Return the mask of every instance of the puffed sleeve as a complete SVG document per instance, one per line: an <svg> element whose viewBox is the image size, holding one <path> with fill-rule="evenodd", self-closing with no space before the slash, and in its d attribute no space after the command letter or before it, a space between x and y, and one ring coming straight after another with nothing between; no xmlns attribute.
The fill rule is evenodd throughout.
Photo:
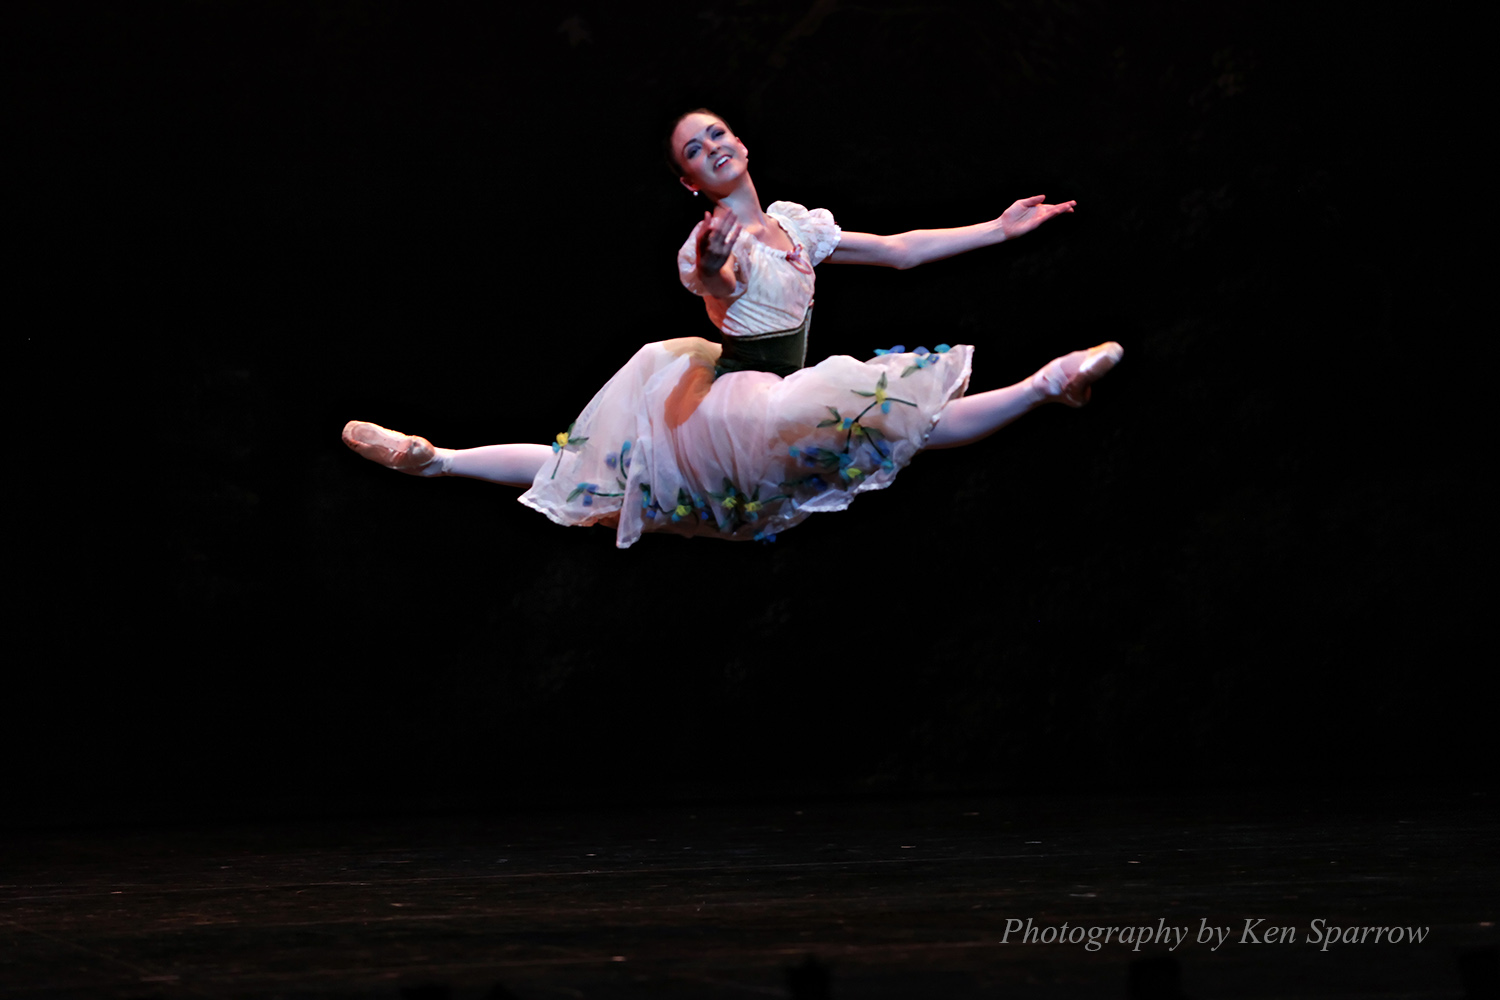
<svg viewBox="0 0 1500 1000"><path fill-rule="evenodd" d="M679 250L677 260L680 280L687 289L700 296L707 295L697 271L696 249L699 233L705 223L700 221ZM751 237L742 232L736 241L732 255L736 285L733 291L727 298L734 299L743 294L749 282Z"/></svg>
<svg viewBox="0 0 1500 1000"><path fill-rule="evenodd" d="M816 266L829 256L837 247L841 236L841 230L828 210L820 208L810 210L799 204L786 201L776 201L767 208L767 212L790 223L804 247L812 266Z"/></svg>

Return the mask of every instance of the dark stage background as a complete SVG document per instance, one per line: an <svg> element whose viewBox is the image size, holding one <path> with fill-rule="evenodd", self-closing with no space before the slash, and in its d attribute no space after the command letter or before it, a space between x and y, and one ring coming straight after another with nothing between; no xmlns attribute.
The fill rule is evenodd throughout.
<svg viewBox="0 0 1500 1000"><path fill-rule="evenodd" d="M8 824L210 814L248 815L862 793L1478 783L1490 715L1479 624L1488 607L1475 415L1484 391L1441 223L1459 133L1410 14L1291 5L1063 2L904 4L717 2L682 5L183 2L12 5L21 53L18 320L12 327L13 628L5 728ZM1031 193L1080 205L1027 239L909 272L830 267L821 271L814 356L947 341L978 345L973 391L1008 385L1059 353L1116 338L1128 353L1085 411L1049 407L974 448L922 456L893 488L760 547L656 536L618 552L607 530L562 530L485 483L409 479L359 460L338 439L346 419L368 419L455 447L551 439L642 341L711 332L699 303L677 285L672 256L700 210L662 168L659 140L673 114L703 103L723 113L752 148L760 194L830 208L845 228L876 232L977 223Z"/></svg>

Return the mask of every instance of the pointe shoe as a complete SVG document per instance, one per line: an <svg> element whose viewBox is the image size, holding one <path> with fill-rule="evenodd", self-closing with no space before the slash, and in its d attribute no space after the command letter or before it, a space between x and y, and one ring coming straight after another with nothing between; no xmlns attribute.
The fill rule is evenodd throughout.
<svg viewBox="0 0 1500 1000"><path fill-rule="evenodd" d="M429 476L440 474L436 449L425 438L400 434L369 422L350 421L343 430L342 437L345 444L361 456L384 466L410 475Z"/></svg>
<svg viewBox="0 0 1500 1000"><path fill-rule="evenodd" d="M1123 347L1115 342L1107 342L1084 351L1075 351L1048 363L1033 378L1033 385L1042 395L1074 407L1082 407L1091 398L1091 385L1114 367L1123 358Z"/></svg>

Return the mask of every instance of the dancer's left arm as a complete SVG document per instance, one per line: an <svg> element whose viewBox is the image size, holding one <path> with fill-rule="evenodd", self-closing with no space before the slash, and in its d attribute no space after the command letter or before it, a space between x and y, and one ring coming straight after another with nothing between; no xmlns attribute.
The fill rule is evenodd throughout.
<svg viewBox="0 0 1500 1000"><path fill-rule="evenodd" d="M1012 239L1025 234L1055 216L1074 212L1076 201L1070 201L1054 205L1044 203L1044 194L1019 200L992 221L964 227L948 229L918 230L889 236L843 231L837 248L826 260L830 263L868 264L906 269Z"/></svg>

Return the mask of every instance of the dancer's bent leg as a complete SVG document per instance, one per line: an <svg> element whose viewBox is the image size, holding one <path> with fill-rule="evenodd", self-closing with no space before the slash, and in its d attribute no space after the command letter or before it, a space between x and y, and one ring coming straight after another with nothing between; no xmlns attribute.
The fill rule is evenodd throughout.
<svg viewBox="0 0 1500 1000"><path fill-rule="evenodd" d="M1123 357L1123 350L1118 343L1110 342L1087 350L1074 352L1050 362L1027 380L1005 388L963 397L948 404L938 425L929 437L926 447L933 449L957 447L982 440L1021 416L1048 402L1062 402L1075 407L1083 405L1089 398L1091 384L1110 370Z"/></svg>
<svg viewBox="0 0 1500 1000"><path fill-rule="evenodd" d="M424 477L455 476L478 479L525 488L530 486L538 472L552 452L549 446L537 444L506 444L459 450L435 448L424 438L402 434L364 421L352 421L344 428L343 439L348 446L363 457L405 473Z"/></svg>

